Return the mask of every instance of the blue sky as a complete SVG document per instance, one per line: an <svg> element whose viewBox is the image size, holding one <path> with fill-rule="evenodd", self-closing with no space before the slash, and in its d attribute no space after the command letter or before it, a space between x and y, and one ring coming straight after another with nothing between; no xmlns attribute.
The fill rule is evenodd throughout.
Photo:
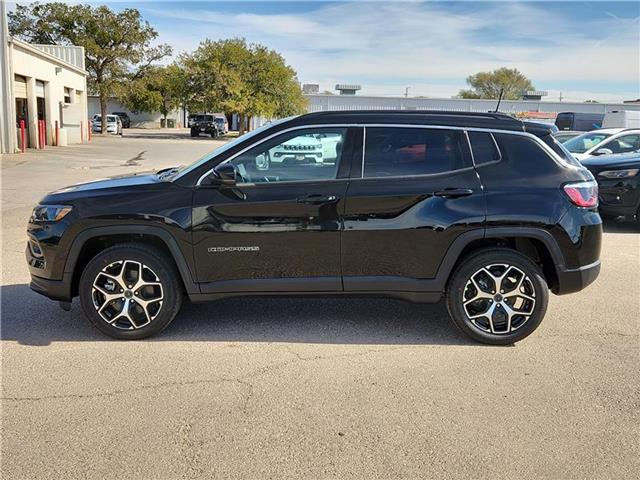
<svg viewBox="0 0 640 480"><path fill-rule="evenodd" d="M169 1L107 2L114 9L136 7L159 32L159 41L171 44L176 53L193 50L205 38L245 37L248 41L261 43L279 51L297 72L301 82L320 83L322 90L331 90L336 83L360 83L363 87L361 94L402 95L408 85L412 96L450 97L466 86L465 77L476 72L506 66L519 69L531 79L537 89L548 90L550 100L557 99L561 90L564 99L614 101L640 97L640 3L636 2L350 2L205 2L173 2Z"/></svg>

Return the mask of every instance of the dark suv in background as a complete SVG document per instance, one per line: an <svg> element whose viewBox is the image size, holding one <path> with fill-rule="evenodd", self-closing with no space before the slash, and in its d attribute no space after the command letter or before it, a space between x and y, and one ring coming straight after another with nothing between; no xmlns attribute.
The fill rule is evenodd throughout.
<svg viewBox="0 0 640 480"><path fill-rule="evenodd" d="M190 118L189 124L191 137L196 137L203 133L208 134L213 138L226 134L226 123L224 117L216 117L215 115L205 114L198 114Z"/></svg>
<svg viewBox="0 0 640 480"><path fill-rule="evenodd" d="M123 128L130 128L131 122L130 118L126 112L113 112L112 114L118 116L121 120Z"/></svg>
<svg viewBox="0 0 640 480"><path fill-rule="evenodd" d="M27 258L32 278L31 288L68 306L77 295L89 320L105 334L122 339L140 339L162 331L177 315L184 297L197 301L247 295L343 295L390 296L417 302L438 302L444 295L453 322L472 339L492 344L511 344L531 334L544 318L550 290L556 294L577 292L595 280L600 268L601 220L597 212L597 187L592 175L558 144L543 125L519 121L507 115L417 111L356 111L315 113L278 121L232 141L193 165L75 185L46 195L35 209L28 226ZM295 151L283 162L267 161L284 145L304 145L315 141L323 154L320 160L308 161L303 150Z"/></svg>

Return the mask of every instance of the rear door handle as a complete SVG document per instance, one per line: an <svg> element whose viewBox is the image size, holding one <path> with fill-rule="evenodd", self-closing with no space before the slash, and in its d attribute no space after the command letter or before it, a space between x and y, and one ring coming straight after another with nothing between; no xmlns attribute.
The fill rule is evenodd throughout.
<svg viewBox="0 0 640 480"><path fill-rule="evenodd" d="M459 188L448 188L434 192L434 196L446 198L456 198L461 197L468 196L473 194L473 190L469 189Z"/></svg>
<svg viewBox="0 0 640 480"><path fill-rule="evenodd" d="M312 204L336 203L339 199L334 195L321 195L310 195L303 197L298 198L297 203Z"/></svg>

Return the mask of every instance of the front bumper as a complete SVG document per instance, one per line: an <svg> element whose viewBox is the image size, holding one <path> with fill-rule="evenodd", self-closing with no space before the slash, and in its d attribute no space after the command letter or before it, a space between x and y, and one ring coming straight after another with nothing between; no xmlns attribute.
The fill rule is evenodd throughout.
<svg viewBox="0 0 640 480"><path fill-rule="evenodd" d="M626 216L628 217L636 215L640 206L640 184L634 177L633 181L619 181L615 182L611 181L606 182L602 180L599 184L599 204L598 209L601 214L611 216Z"/></svg>
<svg viewBox="0 0 640 480"><path fill-rule="evenodd" d="M600 260L599 260L589 265L574 269L559 268L557 272L558 276L558 281L556 286L553 291L556 295L562 295L576 292L582 290L595 281L599 274L601 266Z"/></svg>
<svg viewBox="0 0 640 480"><path fill-rule="evenodd" d="M53 300L68 302L72 301L72 294L71 292L73 273L64 273L62 280L53 280L31 275L30 289Z"/></svg>

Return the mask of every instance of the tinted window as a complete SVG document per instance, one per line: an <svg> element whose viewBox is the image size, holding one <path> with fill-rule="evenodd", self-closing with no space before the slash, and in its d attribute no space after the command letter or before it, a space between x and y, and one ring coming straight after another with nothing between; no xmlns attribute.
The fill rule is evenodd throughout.
<svg viewBox="0 0 640 480"><path fill-rule="evenodd" d="M525 161L531 164L536 164L550 161L549 155L532 139L525 136L506 134L495 134L496 141L504 158L509 161Z"/></svg>
<svg viewBox="0 0 640 480"><path fill-rule="evenodd" d="M230 162L236 167L236 172L242 182L248 183L327 180L336 178L344 144L346 139L347 128L324 128L318 129L298 130L281 135L271 140L262 143L237 157Z"/></svg>
<svg viewBox="0 0 640 480"><path fill-rule="evenodd" d="M486 132L479 132L469 131L468 134L472 149L475 164L478 165L489 162L500 160L500 153L491 134Z"/></svg>
<svg viewBox="0 0 640 480"><path fill-rule="evenodd" d="M383 128L374 127L366 129L364 177L404 176L439 173L464 168L465 163L462 143L463 139L462 132L453 130L430 129L420 128Z"/></svg>
<svg viewBox="0 0 640 480"><path fill-rule="evenodd" d="M566 162L574 166L581 166L580 162L565 148L560 140L554 136L550 135L541 138L558 156Z"/></svg>
<svg viewBox="0 0 640 480"><path fill-rule="evenodd" d="M574 120L573 114L569 113L561 113L556 116L555 125L561 130L569 130L573 129L573 118Z"/></svg>

